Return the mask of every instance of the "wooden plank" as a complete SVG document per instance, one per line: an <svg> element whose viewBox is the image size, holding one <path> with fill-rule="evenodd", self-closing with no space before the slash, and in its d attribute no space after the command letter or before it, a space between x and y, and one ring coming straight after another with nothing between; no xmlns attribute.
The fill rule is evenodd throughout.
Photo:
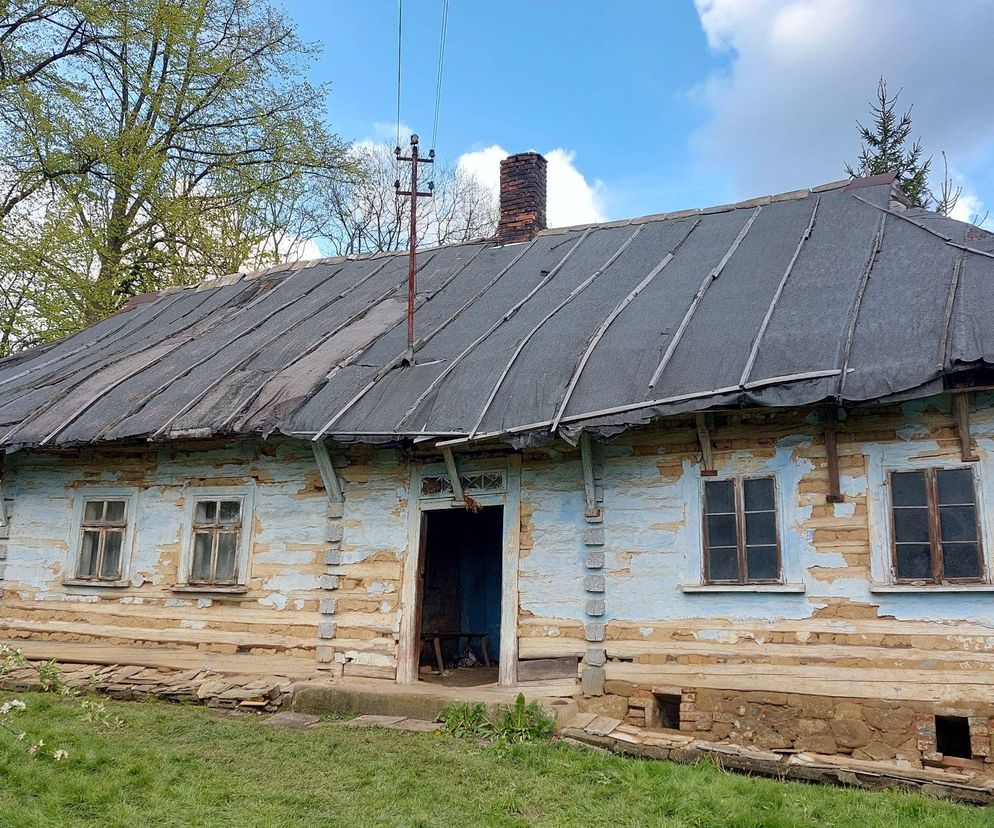
<svg viewBox="0 0 994 828"><path fill-rule="evenodd" d="M329 500L335 503L341 503L344 499L343 490L329 454L326 443L322 438L311 441L314 456Z"/></svg>
<svg viewBox="0 0 994 828"><path fill-rule="evenodd" d="M524 660L519 660L517 674L518 682L536 681L568 677L576 677L578 668L578 661L576 657L568 656L566 657Z"/></svg>
<svg viewBox="0 0 994 828"><path fill-rule="evenodd" d="M831 405L826 408L824 423L824 437L826 449L829 484L829 490L826 496L826 501L830 503L839 503L845 501L841 489L839 467L839 459L837 443L837 406Z"/></svg>
<svg viewBox="0 0 994 828"><path fill-rule="evenodd" d="M453 499L457 501L462 502L465 496L463 491L460 477L452 449L449 447L443 447L442 451L453 494Z"/></svg>
<svg viewBox="0 0 994 828"><path fill-rule="evenodd" d="M602 736L606 736L612 733L623 721L619 719L605 716L597 716L593 721L584 728L584 731L593 735Z"/></svg>
<svg viewBox="0 0 994 828"><path fill-rule="evenodd" d="M978 462L980 458L973 448L971 435L970 416L971 399L967 393L953 395L953 404L955 415L957 431L960 443L961 456L962 462Z"/></svg>
<svg viewBox="0 0 994 828"><path fill-rule="evenodd" d="M700 472L702 476L715 476L717 472L714 465L713 452L713 445L708 420L708 414L701 412L696 414L696 425L702 456Z"/></svg>
<svg viewBox="0 0 994 828"><path fill-rule="evenodd" d="M579 444L581 458L581 463L584 482L585 500L585 516L590 519L600 518L601 512L597 505L595 479L593 465L593 450L592 443L589 433L581 432Z"/></svg>

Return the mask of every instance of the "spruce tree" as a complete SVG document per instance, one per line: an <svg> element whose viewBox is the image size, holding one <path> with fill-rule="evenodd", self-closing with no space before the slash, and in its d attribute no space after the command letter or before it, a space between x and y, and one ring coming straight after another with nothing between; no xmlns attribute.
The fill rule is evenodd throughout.
<svg viewBox="0 0 994 828"><path fill-rule="evenodd" d="M932 158L922 160L923 150L920 140L916 139L909 145L912 123L912 108L898 116L897 107L900 91L891 98L886 81L882 76L878 83L876 101L870 104L870 110L873 117L872 129L856 122L862 143L862 149L856 165L846 164L845 169L848 176L859 177L894 172L903 191L915 206L927 207L931 200L927 180Z"/></svg>

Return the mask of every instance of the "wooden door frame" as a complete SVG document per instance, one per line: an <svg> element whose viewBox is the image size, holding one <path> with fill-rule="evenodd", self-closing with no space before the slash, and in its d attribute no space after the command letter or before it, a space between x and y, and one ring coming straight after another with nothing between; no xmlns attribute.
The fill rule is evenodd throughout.
<svg viewBox="0 0 994 828"><path fill-rule="evenodd" d="M397 684L411 684L419 681L418 664L420 652L420 611L423 582L420 573L424 557L425 528L427 524L424 512L461 507L453 506L450 498L424 498L420 496L423 463L411 463L408 509L408 540L401 587L401 610L397 657ZM518 581L520 550L520 458L512 454L499 469L505 471L505 492L473 495L480 506L503 506L500 642L498 685L508 687L515 686L517 679L518 644Z"/></svg>

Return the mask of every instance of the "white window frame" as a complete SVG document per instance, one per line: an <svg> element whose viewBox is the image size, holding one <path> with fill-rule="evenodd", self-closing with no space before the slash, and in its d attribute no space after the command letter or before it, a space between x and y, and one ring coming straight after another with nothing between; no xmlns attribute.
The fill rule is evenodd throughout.
<svg viewBox="0 0 994 828"><path fill-rule="evenodd" d="M250 552L252 544L252 529L254 517L254 487L247 486L215 487L203 487L189 486L184 490L185 513L178 580L173 591L218 593L223 592L245 592L249 577ZM217 584L189 583L193 559L194 520L196 503L203 500L238 500L241 504L241 527L237 555L237 578L233 584Z"/></svg>
<svg viewBox="0 0 994 828"><path fill-rule="evenodd" d="M99 588L120 588L130 586L131 570L136 532L137 503L139 494L137 489L125 487L87 487L77 491L74 500L73 521L69 547L63 570L63 585ZM83 523L84 509L87 502L109 500L125 500L125 528L121 551L121 569L119 578L115 580L87 579L79 578L78 573L83 537Z"/></svg>
<svg viewBox="0 0 994 828"><path fill-rule="evenodd" d="M802 593L806 592L799 561L790 558L786 530L795 514L777 468L758 465L748 470L732 469L722 470L711 476L701 476L698 471L696 485L687 489L692 495L687 505L687 552L683 583L677 587L684 594L709 593ZM780 564L780 578L777 582L733 583L709 583L705 578L705 558L707 551L704 544L704 530L705 484L725 480L741 481L758 478L773 478L776 509L776 523Z"/></svg>
<svg viewBox="0 0 994 828"><path fill-rule="evenodd" d="M887 446L863 451L869 454L867 477L867 497L871 560L871 591L916 592L920 593L976 590L988 591L992 588L991 545L990 527L985 517L986 492L992 488L988 470L983 462L965 462L953 457L910 457L900 450L887 451ZM982 553L981 557L982 579L975 583L917 583L897 580L893 560L893 531L891 513L890 473L930 469L966 469L973 474Z"/></svg>

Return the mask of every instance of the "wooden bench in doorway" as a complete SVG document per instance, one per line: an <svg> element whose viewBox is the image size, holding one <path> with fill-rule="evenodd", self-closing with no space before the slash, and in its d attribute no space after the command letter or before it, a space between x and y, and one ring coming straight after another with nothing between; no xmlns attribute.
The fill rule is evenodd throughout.
<svg viewBox="0 0 994 828"><path fill-rule="evenodd" d="M464 638L471 640L475 639L479 640L485 666L490 667L491 663L488 651L488 634L484 632L430 632L421 634L422 647L426 643L432 642L435 657L439 672L444 673L445 667L441 647L442 640L456 640Z"/></svg>

